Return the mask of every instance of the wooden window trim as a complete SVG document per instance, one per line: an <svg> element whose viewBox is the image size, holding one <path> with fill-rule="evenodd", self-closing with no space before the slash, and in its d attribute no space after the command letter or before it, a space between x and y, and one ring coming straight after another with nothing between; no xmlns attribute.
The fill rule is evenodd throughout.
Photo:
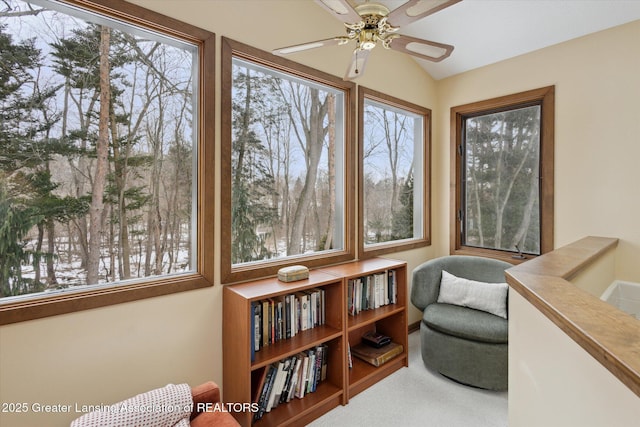
<svg viewBox="0 0 640 427"><path fill-rule="evenodd" d="M355 139L355 128L354 124L356 109L355 84L329 74L227 38L222 36L222 67L221 86L223 90L221 94L221 160L222 164L221 183L221 279L222 283L232 283L275 275L280 268L291 265L302 264L310 268L325 266L355 259L355 188L354 179ZM232 266L231 247L232 242L231 229L231 199L232 105L231 93L232 83L232 61L234 57L244 59L271 69L283 72L343 91L345 102L345 204L344 209L345 215L344 224L345 246L342 250L256 262L240 266Z"/></svg>
<svg viewBox="0 0 640 427"><path fill-rule="evenodd" d="M462 207L460 178L462 174L463 163L457 148L462 142L462 124L464 117L513 109L517 107L537 104L541 106L540 172L541 181L540 186L540 250L542 254L552 251L554 247L554 150L555 106L555 85L472 103L451 108L450 128L450 186L451 190L450 199L450 254L455 255L471 255L482 256L500 259L516 264L536 256L527 254L524 259L515 259L512 252L466 246L461 244L461 225L457 214Z"/></svg>
<svg viewBox="0 0 640 427"><path fill-rule="evenodd" d="M191 25L121 0L61 0L66 4L111 17L196 44L199 48L199 114L200 132L198 146L197 207L197 256L195 273L173 276L163 276L130 284L108 286L94 290L62 292L53 296L27 298L14 302L0 303L0 325L8 324L101 307L148 298L212 286L214 279L213 257L214 253L214 168L215 160L214 147L214 100L215 34Z"/></svg>
<svg viewBox="0 0 640 427"><path fill-rule="evenodd" d="M429 246L431 242L431 110L365 87L358 86L358 168L359 172L358 181L358 225L359 247L359 257L365 259L385 254ZM423 133L424 137L423 156L423 172L422 176L423 184L423 219L422 223L423 237L389 242L366 247L364 243L364 163L363 155L364 151L364 116L366 99L410 112L423 117Z"/></svg>

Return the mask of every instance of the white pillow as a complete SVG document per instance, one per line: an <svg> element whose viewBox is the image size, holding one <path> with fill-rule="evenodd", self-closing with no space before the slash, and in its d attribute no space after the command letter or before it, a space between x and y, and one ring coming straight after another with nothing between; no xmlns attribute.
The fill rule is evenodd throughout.
<svg viewBox="0 0 640 427"><path fill-rule="evenodd" d="M507 303L508 285L505 283L489 283L476 281L457 277L443 270L442 275L439 294L437 302L463 306L487 312L507 319Z"/></svg>

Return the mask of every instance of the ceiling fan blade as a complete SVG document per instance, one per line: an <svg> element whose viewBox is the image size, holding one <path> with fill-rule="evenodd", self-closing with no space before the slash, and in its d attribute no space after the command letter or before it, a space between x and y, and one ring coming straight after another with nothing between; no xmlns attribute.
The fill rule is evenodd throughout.
<svg viewBox="0 0 640 427"><path fill-rule="evenodd" d="M360 15L356 11L348 2L347 0L315 0L317 3L331 14L344 23L352 24L360 22L362 19Z"/></svg>
<svg viewBox="0 0 640 427"><path fill-rule="evenodd" d="M421 39L404 35L398 35L389 43L389 48L398 51L411 55L415 57L435 62L439 62L448 57L449 57L454 49L454 46Z"/></svg>
<svg viewBox="0 0 640 427"><path fill-rule="evenodd" d="M347 37L341 36L331 38L295 45L274 49L271 53L278 55L285 55L295 53L306 50L322 47L344 44L350 40Z"/></svg>
<svg viewBox="0 0 640 427"><path fill-rule="evenodd" d="M404 26L441 10L461 1L463 0L409 0L404 4L389 13L387 21L391 25L397 27Z"/></svg>
<svg viewBox="0 0 640 427"><path fill-rule="evenodd" d="M352 59L347 69L344 79L348 81L353 80L361 76L364 72L367 60L371 51L369 50L365 50L355 49L353 54Z"/></svg>

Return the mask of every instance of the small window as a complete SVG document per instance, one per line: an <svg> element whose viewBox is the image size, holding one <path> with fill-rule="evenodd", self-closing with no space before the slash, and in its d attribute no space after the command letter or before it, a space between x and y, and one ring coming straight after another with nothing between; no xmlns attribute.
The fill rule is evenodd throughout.
<svg viewBox="0 0 640 427"><path fill-rule="evenodd" d="M44 0L33 3L19 0L6 0L0 22L0 145L0 264L0 310L11 315L2 318L8 322L89 308L211 285L213 278L212 269L201 261L212 256L212 245L203 244L203 234L210 238L212 227L202 219L212 215L213 175L201 166L213 161L211 129L207 123L213 122L212 105L200 96L213 78L214 35L124 2L116 2L100 11ZM121 16L145 15L145 26L124 20Z"/></svg>
<svg viewBox="0 0 640 427"><path fill-rule="evenodd" d="M428 245L430 241L429 159L430 151L430 110L360 86L359 90L360 144L360 225L361 257L368 257Z"/></svg>
<svg viewBox="0 0 640 427"><path fill-rule="evenodd" d="M223 45L223 160L223 189L229 203L223 203L222 224L222 257L223 281L236 281L271 274L284 265L300 263L311 267L353 258L353 207L351 189L353 150L351 127L353 113L350 100L353 84L224 38Z"/></svg>
<svg viewBox="0 0 640 427"><path fill-rule="evenodd" d="M455 166L451 179L455 182L452 248L453 253L475 253L515 260L542 254L553 249L553 158L554 88L551 87L454 108L451 117L455 122L455 130L452 136L452 155L455 159Z"/></svg>

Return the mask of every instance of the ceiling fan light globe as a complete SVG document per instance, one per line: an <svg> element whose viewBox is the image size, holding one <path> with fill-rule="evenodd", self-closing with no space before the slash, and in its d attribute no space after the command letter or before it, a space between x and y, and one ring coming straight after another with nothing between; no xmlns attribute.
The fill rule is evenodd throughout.
<svg viewBox="0 0 640 427"><path fill-rule="evenodd" d="M368 41L361 44L361 49L365 50L369 50L373 49L376 45L376 43L371 41Z"/></svg>

